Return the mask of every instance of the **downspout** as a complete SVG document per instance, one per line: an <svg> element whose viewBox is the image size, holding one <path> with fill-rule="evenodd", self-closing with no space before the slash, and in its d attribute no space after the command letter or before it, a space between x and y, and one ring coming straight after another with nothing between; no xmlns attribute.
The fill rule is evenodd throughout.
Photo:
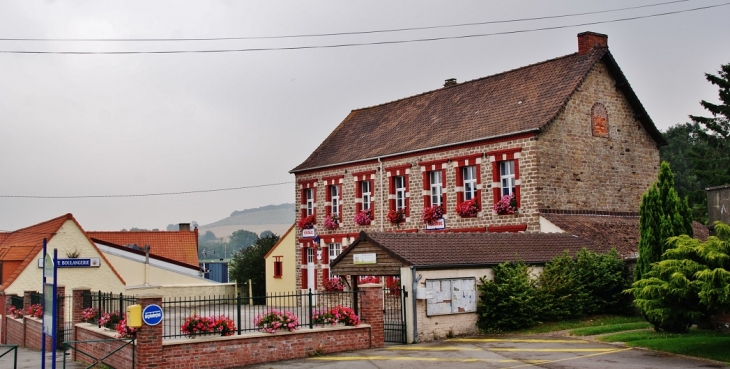
<svg viewBox="0 0 730 369"><path fill-rule="evenodd" d="M379 180L380 198L381 202L379 207L380 213L380 218L379 216L380 224L380 232L384 232L384 226L385 220L383 211L384 211L385 204L389 201L383 197L383 164L380 157L377 158L379 164L380 182Z"/></svg>
<svg viewBox="0 0 730 369"><path fill-rule="evenodd" d="M413 343L417 343L418 341L417 314L417 294L418 284L421 278L421 276L416 277L416 268L411 265L410 267L412 275L412 293L411 293L413 317Z"/></svg>
<svg viewBox="0 0 730 369"><path fill-rule="evenodd" d="M145 254L144 277L144 286L149 286L148 278L149 258L150 252L150 248L149 244L144 246Z"/></svg>

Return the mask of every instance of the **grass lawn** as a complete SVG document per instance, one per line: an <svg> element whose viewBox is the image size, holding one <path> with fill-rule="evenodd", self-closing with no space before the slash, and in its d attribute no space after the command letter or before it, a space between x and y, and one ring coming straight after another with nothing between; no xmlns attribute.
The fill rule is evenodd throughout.
<svg viewBox="0 0 730 369"><path fill-rule="evenodd" d="M652 327L650 323L643 321L638 322L626 323L615 324L611 324L596 326L587 327L575 329L569 332L570 334L580 336L584 336L595 335L618 332L633 330L650 328Z"/></svg>
<svg viewBox="0 0 730 369"><path fill-rule="evenodd" d="M625 342L628 346L637 347L646 347L654 350L704 358L730 363L730 335L711 331L699 330L693 328L686 334L661 333L651 330L621 333L597 338L605 342Z"/></svg>
<svg viewBox="0 0 730 369"><path fill-rule="evenodd" d="M591 327L615 325L621 324L645 322L642 317L634 316L604 315L597 315L593 316L590 316L554 322L547 322L525 329L513 332L511 333L522 333L527 334L544 333L556 331L567 330L585 327Z"/></svg>

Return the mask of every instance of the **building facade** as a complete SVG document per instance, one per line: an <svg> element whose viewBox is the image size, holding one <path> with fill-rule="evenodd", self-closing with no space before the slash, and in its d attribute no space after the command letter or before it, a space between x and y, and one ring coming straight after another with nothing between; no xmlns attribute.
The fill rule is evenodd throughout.
<svg viewBox="0 0 730 369"><path fill-rule="evenodd" d="M577 53L463 83L448 79L443 88L369 108L354 110L306 160L292 171L296 177L297 287L319 289L330 276L329 263L356 238L359 232L549 232L540 212L560 212L622 214L637 212L643 192L655 181L659 163L659 147L666 143L637 98L607 47L607 36L586 31L578 35L579 49Z"/></svg>

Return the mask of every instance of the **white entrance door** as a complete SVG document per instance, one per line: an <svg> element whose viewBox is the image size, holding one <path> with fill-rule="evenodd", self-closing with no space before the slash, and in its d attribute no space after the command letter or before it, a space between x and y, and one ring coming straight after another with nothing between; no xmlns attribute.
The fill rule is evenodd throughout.
<svg viewBox="0 0 730 369"><path fill-rule="evenodd" d="M315 275L314 252L314 248L309 247L311 248L307 248L307 280L308 284L307 288L313 291L315 290Z"/></svg>

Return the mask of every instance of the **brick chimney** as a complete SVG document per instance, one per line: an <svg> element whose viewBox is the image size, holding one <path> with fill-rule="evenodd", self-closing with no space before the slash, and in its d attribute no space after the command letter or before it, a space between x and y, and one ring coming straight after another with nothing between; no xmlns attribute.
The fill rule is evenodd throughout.
<svg viewBox="0 0 730 369"><path fill-rule="evenodd" d="M179 231L185 231L190 232L190 223L179 223Z"/></svg>
<svg viewBox="0 0 730 369"><path fill-rule="evenodd" d="M590 53L593 48L598 47L607 47L607 40L608 36L604 34L597 33L591 32L583 32L578 34L578 54L581 55Z"/></svg>
<svg viewBox="0 0 730 369"><path fill-rule="evenodd" d="M456 78L449 78L451 79L446 79L443 86L445 87L449 87L456 86L457 84L457 82Z"/></svg>

